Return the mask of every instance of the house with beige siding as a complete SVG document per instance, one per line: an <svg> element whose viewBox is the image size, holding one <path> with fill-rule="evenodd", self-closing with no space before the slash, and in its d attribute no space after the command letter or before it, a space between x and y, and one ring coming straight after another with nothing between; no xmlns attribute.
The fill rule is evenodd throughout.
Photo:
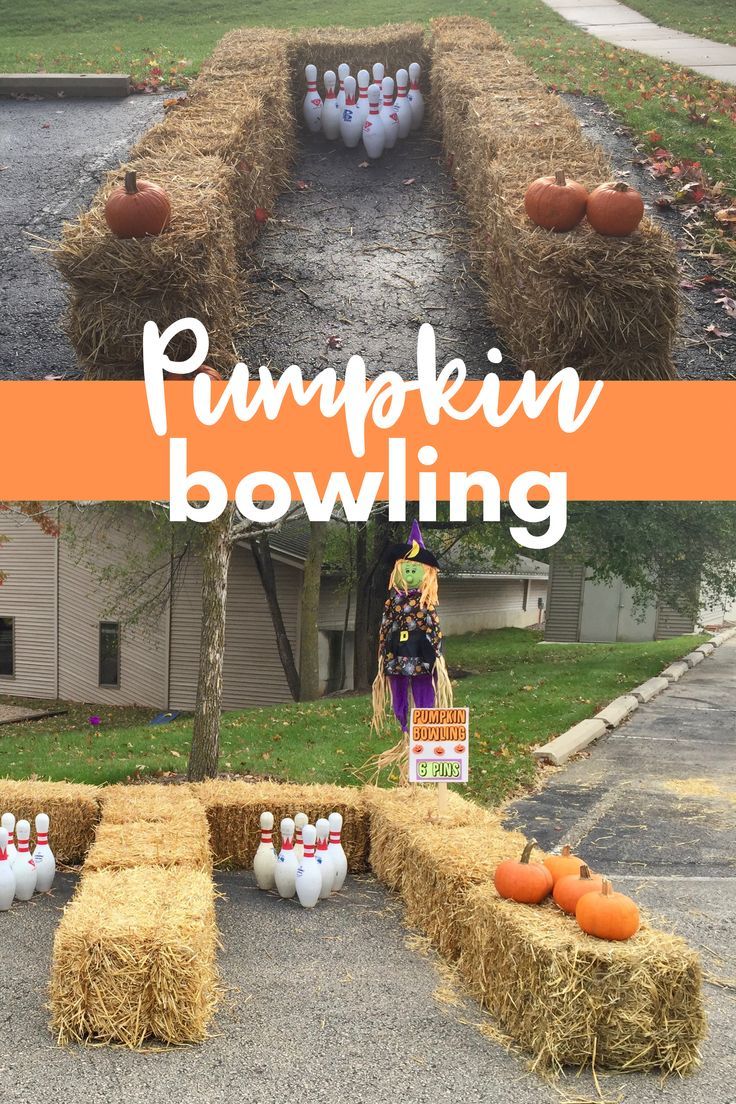
<svg viewBox="0 0 736 1104"><path fill-rule="evenodd" d="M0 564L7 577L0 589L0 694L31 698L188 710L195 706L201 627L201 564L193 551L177 557L156 544L147 515L138 508L120 509L113 520L94 507L66 506L55 508L60 525L59 536L50 536L24 515L4 513L1 528L8 540L0 549ZM253 557L247 544L235 545L228 580L223 703L226 710L290 701L290 695L276 645L270 614ZM546 596L547 566L519 556L512 566L501 571L490 563L476 562L471 566L448 559L441 583L442 621L445 635L510 626L527 626L541 623ZM321 686L326 692L351 687L338 677L344 649L347 672L352 672L355 603L352 595L345 633L347 595L336 578L323 577L319 618ZM279 600L287 632L298 663L300 603L308 536L306 530L293 525L270 537ZM141 568L140 592L165 590L165 598L144 621L128 621L116 606L108 574L130 559L131 547Z"/></svg>

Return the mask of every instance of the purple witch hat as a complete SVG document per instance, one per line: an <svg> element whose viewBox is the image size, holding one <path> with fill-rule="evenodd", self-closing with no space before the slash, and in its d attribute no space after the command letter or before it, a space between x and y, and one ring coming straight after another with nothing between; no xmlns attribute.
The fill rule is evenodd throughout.
<svg viewBox="0 0 736 1104"><path fill-rule="evenodd" d="M399 560L412 560L436 568L440 566L434 554L425 547L418 521L414 519L407 543L389 546L386 553L386 559L393 563Z"/></svg>

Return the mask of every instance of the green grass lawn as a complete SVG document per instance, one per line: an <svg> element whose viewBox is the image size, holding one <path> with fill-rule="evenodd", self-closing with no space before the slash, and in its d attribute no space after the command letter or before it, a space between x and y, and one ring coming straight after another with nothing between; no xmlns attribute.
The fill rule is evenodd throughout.
<svg viewBox="0 0 736 1104"><path fill-rule="evenodd" d="M652 129L661 135L662 143L678 157L701 161L711 177L736 188L736 89L596 40L567 23L538 0L406 0L399 9L387 0L365 0L362 4L340 9L339 20L355 25L411 19L426 20L436 15L463 13L487 18L529 62L545 82L564 91L581 91L603 97L641 136ZM285 0L276 6L269 0L202 0L196 5L184 0L167 0L153 5L147 0L129 0L125 5L112 5L106 0L68 0L63 4L40 0L30 6L3 4L0 70L34 69L131 71L138 79L159 69L164 80L192 74L225 31L247 23L290 27L335 22L335 11L312 0ZM704 6L693 7L689 18L701 28L713 21L720 0L709 0ZM640 0L639 9L672 7L670 0ZM674 10L687 16L684 0L678 0ZM694 120L707 115L707 124Z"/></svg>
<svg viewBox="0 0 736 1104"><path fill-rule="evenodd" d="M455 684L455 703L471 707L471 780L467 791L482 802L495 803L535 778L536 767L528 750L596 712L605 703L649 677L706 638L690 636L646 644L559 645L540 644L538 633L510 629L450 638L447 643L448 663L470 673ZM123 709L74 705L66 715L35 722L0 726L1 773L13 778L36 777L94 783L111 782L185 770L191 734L191 717L153 728L146 723L155 710ZM221 732L221 768L232 772L269 775L295 781L357 783L356 771L380 748L395 743L397 732L381 742L369 735L370 701L366 696L349 696L308 703L224 713ZM87 719L96 713L102 724L94 732Z"/></svg>
<svg viewBox="0 0 736 1104"><path fill-rule="evenodd" d="M736 46L736 22L733 18L736 14L732 6L730 12L728 0L702 0L694 5L691 0L626 0L627 5L663 26Z"/></svg>

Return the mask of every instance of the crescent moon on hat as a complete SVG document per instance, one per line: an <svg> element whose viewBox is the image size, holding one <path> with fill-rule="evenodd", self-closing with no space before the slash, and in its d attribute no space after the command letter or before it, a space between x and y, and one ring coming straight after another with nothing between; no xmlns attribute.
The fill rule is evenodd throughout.
<svg viewBox="0 0 736 1104"><path fill-rule="evenodd" d="M420 551L420 547L417 541L413 539L411 549L406 555L406 559L413 559L418 555Z"/></svg>

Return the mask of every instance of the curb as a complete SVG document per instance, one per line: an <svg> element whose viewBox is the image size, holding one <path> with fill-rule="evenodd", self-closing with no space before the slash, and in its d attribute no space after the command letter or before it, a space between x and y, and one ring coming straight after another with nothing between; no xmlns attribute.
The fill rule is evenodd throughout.
<svg viewBox="0 0 736 1104"><path fill-rule="evenodd" d="M558 767L610 730L618 727L642 704L650 701L715 652L722 644L736 636L736 627L720 632L678 661L674 661L657 676L651 678L644 683L612 701L593 718L583 720L541 747L532 750L534 759L547 761Z"/></svg>
<svg viewBox="0 0 736 1104"><path fill-rule="evenodd" d="M14 73L0 75L0 96L27 95L56 96L60 95L85 98L126 98L130 92L130 75L117 73L109 74L90 73L86 74L52 73Z"/></svg>

